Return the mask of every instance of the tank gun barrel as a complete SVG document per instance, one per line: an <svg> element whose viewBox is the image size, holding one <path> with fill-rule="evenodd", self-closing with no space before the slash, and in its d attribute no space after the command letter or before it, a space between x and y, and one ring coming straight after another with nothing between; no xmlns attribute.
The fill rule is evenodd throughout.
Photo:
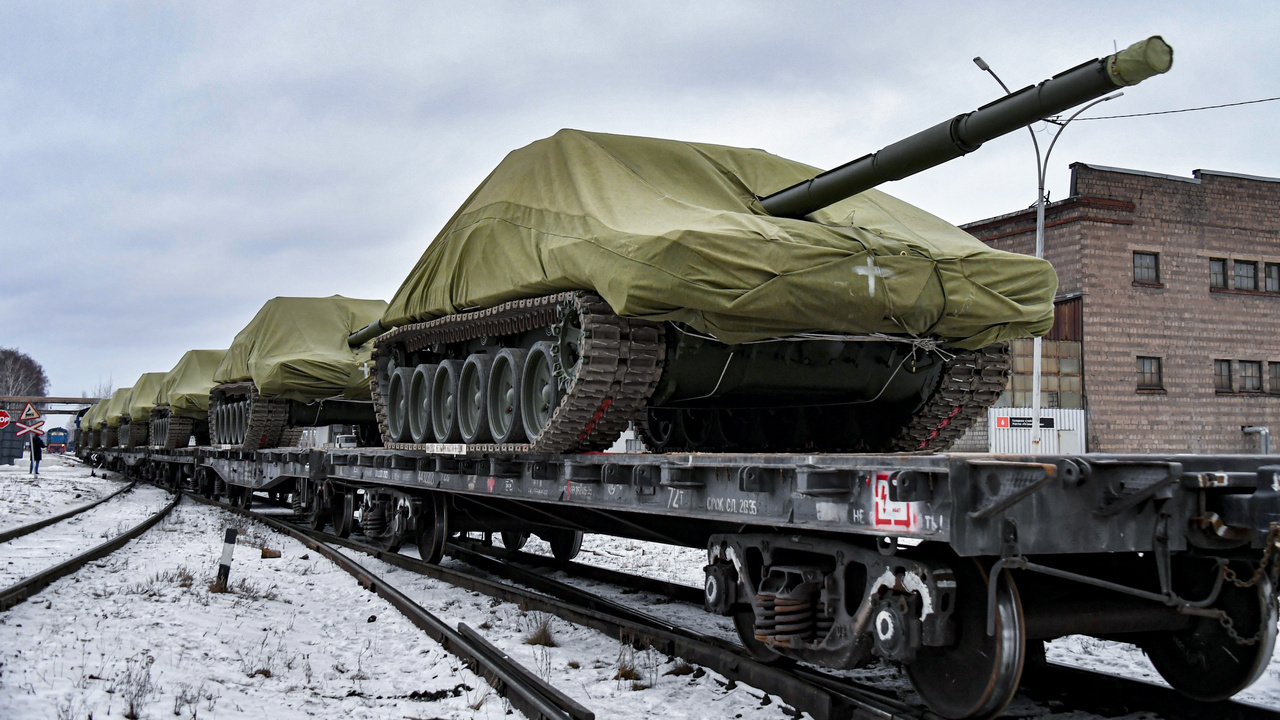
<svg viewBox="0 0 1280 720"><path fill-rule="evenodd" d="M1167 72L1172 64L1172 48L1159 36L1153 36L1113 55L1089 61L1040 83L1007 95L972 112L962 114L863 157L760 199L764 209L775 217L800 218L887 181L898 180L972 152L986 142L1104 95L1118 88L1136 84L1154 75Z"/></svg>
<svg viewBox="0 0 1280 720"><path fill-rule="evenodd" d="M348 336L347 341L350 348L357 348L376 337L386 332L389 328L384 327L381 320L375 320L374 322Z"/></svg>

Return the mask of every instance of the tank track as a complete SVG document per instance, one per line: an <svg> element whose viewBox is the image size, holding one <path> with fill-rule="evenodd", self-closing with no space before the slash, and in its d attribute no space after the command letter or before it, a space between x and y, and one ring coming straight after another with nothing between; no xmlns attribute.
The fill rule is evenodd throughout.
<svg viewBox="0 0 1280 720"><path fill-rule="evenodd" d="M101 446L103 447L112 448L118 446L119 436L119 428L106 427L102 432L101 437Z"/></svg>
<svg viewBox="0 0 1280 720"><path fill-rule="evenodd" d="M488 336L509 335L553 326L567 310L578 312L584 333L578 377L564 393L547 426L538 437L527 443L467 445L468 451L500 453L554 453L603 449L613 443L631 421L639 419L660 377L665 353L665 341L659 323L618 317L602 299L590 292L574 291L505 303L488 309L456 314L426 322L402 326L376 339L372 358L380 370L386 367L393 346L402 344L409 354L435 344L446 344ZM393 443L390 439L379 374L370 385L383 446L393 449L433 449L433 444Z"/></svg>
<svg viewBox="0 0 1280 720"><path fill-rule="evenodd" d="M944 451L979 419L999 397L1008 380L1012 361L1008 343L1000 343L971 351L962 351L946 362L937 387L921 409L914 414L911 420L890 443L889 452L901 452Z"/></svg>
<svg viewBox="0 0 1280 720"><path fill-rule="evenodd" d="M147 422L133 422L131 417L127 423L122 420L119 439L121 444L128 449L146 446L148 440L149 430L149 418Z"/></svg>
<svg viewBox="0 0 1280 720"><path fill-rule="evenodd" d="M277 447L288 421L289 413L289 400L281 398L265 398L260 395L252 382L223 383L211 389L209 416L211 438L216 436L216 408L222 404L224 398L228 396L248 396L250 403L249 421L244 441L233 449L249 451Z"/></svg>
<svg viewBox="0 0 1280 720"><path fill-rule="evenodd" d="M158 406L152 410L151 417L153 424L156 420L163 419L169 420L163 438L153 437L152 439L154 444L168 450L187 447L194 429L195 419L186 417L173 416L168 406ZM158 439L162 441L154 442Z"/></svg>

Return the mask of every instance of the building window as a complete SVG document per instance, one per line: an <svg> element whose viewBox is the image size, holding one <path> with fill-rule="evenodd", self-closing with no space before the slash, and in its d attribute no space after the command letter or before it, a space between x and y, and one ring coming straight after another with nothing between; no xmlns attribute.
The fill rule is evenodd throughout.
<svg viewBox="0 0 1280 720"><path fill-rule="evenodd" d="M1214 259L1210 258L1210 284L1211 288L1224 289L1227 287L1226 280L1226 261L1222 259Z"/></svg>
<svg viewBox="0 0 1280 720"><path fill-rule="evenodd" d="M1268 365L1269 372L1268 387L1269 392L1273 394L1280 394L1280 362L1270 362Z"/></svg>
<svg viewBox="0 0 1280 720"><path fill-rule="evenodd" d="M1160 284L1159 257L1158 253L1142 252L1133 252L1133 279L1135 283L1156 285Z"/></svg>
<svg viewBox="0 0 1280 720"><path fill-rule="evenodd" d="M1214 360L1214 387L1217 392L1231 392L1233 388L1231 372L1231 360Z"/></svg>
<svg viewBox="0 0 1280 720"><path fill-rule="evenodd" d="M1241 382L1240 387L1241 392L1262 392L1261 362L1255 361L1239 361L1239 373Z"/></svg>
<svg viewBox="0 0 1280 720"><path fill-rule="evenodd" d="M1234 261L1234 287L1236 290L1257 291L1257 264L1253 262Z"/></svg>
<svg viewBox="0 0 1280 720"><path fill-rule="evenodd" d="M1280 264L1272 263L1265 264L1265 291L1271 293L1280 293Z"/></svg>
<svg viewBox="0 0 1280 720"><path fill-rule="evenodd" d="M1162 378L1161 359L1154 357L1137 357L1137 389L1142 390L1156 390L1163 389Z"/></svg>

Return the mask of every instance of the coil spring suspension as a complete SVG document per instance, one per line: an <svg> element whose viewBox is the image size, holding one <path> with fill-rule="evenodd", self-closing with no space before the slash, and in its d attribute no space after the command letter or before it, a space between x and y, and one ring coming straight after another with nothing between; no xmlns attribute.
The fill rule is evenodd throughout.
<svg viewBox="0 0 1280 720"><path fill-rule="evenodd" d="M821 569L811 567L773 567L762 583L755 597L755 637L762 642L786 645L798 641L811 641L830 632L834 620L819 612L818 596L822 578Z"/></svg>
<svg viewBox="0 0 1280 720"><path fill-rule="evenodd" d="M371 507L367 507L362 514L360 525L363 532L366 536L379 536L386 532L388 524L386 503L376 502Z"/></svg>

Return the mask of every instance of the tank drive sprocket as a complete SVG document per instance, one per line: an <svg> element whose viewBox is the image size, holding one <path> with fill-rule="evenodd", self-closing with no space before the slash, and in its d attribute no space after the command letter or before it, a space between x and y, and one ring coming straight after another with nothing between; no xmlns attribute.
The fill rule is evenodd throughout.
<svg viewBox="0 0 1280 720"><path fill-rule="evenodd" d="M235 449L249 451L277 447L289 418L289 400L280 398L266 398L261 396L252 382L218 384L210 391L209 419L211 436L215 445L230 445Z"/></svg>

